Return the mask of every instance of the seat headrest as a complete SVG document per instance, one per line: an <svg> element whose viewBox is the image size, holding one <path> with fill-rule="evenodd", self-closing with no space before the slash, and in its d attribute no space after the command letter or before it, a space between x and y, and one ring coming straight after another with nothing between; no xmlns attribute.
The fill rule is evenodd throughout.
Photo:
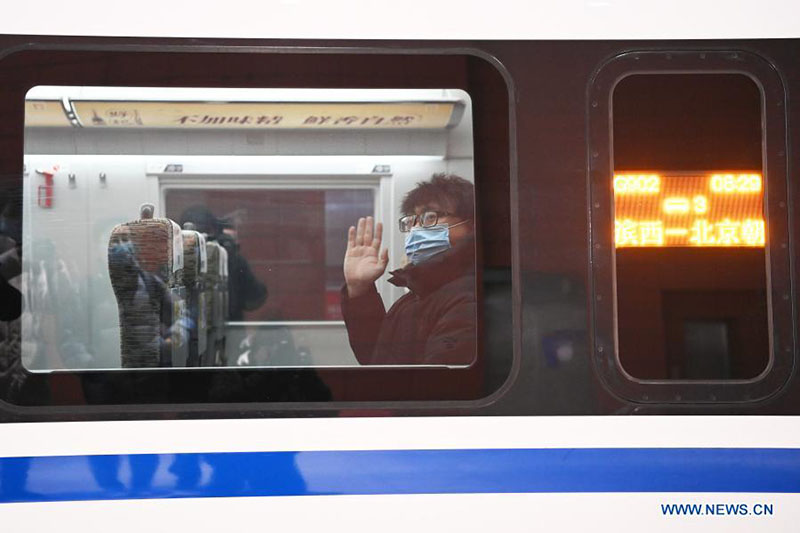
<svg viewBox="0 0 800 533"><path fill-rule="evenodd" d="M218 278L220 275L220 259L222 247L217 243L212 241L206 242L207 258L207 273L209 277Z"/></svg>
<svg viewBox="0 0 800 533"><path fill-rule="evenodd" d="M206 240L204 235L196 231L184 229L182 230L183 238L184 270L184 281L187 285L195 283L207 272L207 259Z"/></svg>
<svg viewBox="0 0 800 533"><path fill-rule="evenodd" d="M155 219L141 219L117 225L113 228L109 242L109 267L113 277L118 255L115 251L124 250L132 254L135 267L149 273L157 275L171 284L178 279L178 272L182 270L184 265L184 248L182 232L177 224L170 219L162 218Z"/></svg>
<svg viewBox="0 0 800 533"><path fill-rule="evenodd" d="M220 245L219 256L219 265L220 275L221 279L226 280L228 279L228 254L227 249Z"/></svg>

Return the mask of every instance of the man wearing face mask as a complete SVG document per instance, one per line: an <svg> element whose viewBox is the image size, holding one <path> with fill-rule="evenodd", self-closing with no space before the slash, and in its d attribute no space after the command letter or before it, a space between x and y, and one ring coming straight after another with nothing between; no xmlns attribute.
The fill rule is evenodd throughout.
<svg viewBox="0 0 800 533"><path fill-rule="evenodd" d="M389 282L410 290L386 311L374 283L384 272L388 263L388 250L381 251L383 224L374 225L372 217L361 218L356 226L349 228L344 264L345 286L342 291L342 308L350 343L356 357L361 364L398 365L402 364L467 365L475 360L477 347L476 326L474 211L474 187L469 181L454 175L437 174L429 181L421 182L405 196L401 208L404 214L399 220L399 228L405 237L405 248L408 262L403 268L390 272Z"/></svg>

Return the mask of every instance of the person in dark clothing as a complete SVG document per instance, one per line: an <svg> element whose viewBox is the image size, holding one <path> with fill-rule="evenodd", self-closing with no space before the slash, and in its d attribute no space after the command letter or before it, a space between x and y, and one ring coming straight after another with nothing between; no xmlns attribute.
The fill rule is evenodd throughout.
<svg viewBox="0 0 800 533"><path fill-rule="evenodd" d="M257 309L267 300L267 287L255 277L247 261L240 253L240 246L233 236L224 232L217 235L216 241L228 251L228 261L229 279L228 283L229 297L229 319L233 321L244 321L244 311L251 311Z"/></svg>
<svg viewBox="0 0 800 533"><path fill-rule="evenodd" d="M383 225L379 223L373 228L373 217L360 218L356 226L350 227L344 262L345 285L342 290L342 308L351 347L360 364L395 364L468 365L475 361L477 350L477 307L475 290L474 185L458 176L437 174L430 181L422 182L405 196L401 208L404 215L399 221L400 231L405 233L405 248L409 263L402 268L391 272L390 283L410 291L395 302L387 312L374 283L384 272L388 263L388 250L381 251Z"/></svg>
<svg viewBox="0 0 800 533"><path fill-rule="evenodd" d="M229 298L228 319L232 321L240 321L244 319L244 312L257 309L266 301L268 294L267 287L254 276L247 260L240 254L239 245L231 234L225 232L225 223L214 215L206 206L198 205L186 209L181 216L179 223L183 227L184 222L192 222L197 230L207 234L209 240L215 241L226 249L228 253L228 270L229 274L228 285Z"/></svg>

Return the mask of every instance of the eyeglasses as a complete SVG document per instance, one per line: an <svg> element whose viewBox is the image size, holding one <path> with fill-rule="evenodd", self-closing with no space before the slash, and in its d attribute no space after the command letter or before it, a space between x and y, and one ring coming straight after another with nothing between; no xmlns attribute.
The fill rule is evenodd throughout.
<svg viewBox="0 0 800 533"><path fill-rule="evenodd" d="M454 216L452 213L445 213L447 212L438 213L434 211L428 211L418 215L407 215L399 219L399 228L401 232L408 232L419 223L424 228L435 226L438 222L439 217Z"/></svg>

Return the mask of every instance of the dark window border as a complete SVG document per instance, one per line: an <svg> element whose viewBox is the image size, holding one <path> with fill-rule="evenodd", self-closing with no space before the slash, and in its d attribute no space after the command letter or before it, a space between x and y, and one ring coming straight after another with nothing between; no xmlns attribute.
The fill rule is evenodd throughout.
<svg viewBox="0 0 800 533"><path fill-rule="evenodd" d="M496 249L491 232L481 233L480 219L491 220L494 210L509 210L513 178L514 96L510 75L496 59L481 51L463 48L427 49L356 47L305 47L102 45L45 45L34 44L0 50L0 113L5 119L0 127L0 181L4 189L21 192L23 176L24 96L31 87L41 85L156 86L192 87L461 88L471 95L473 111L477 224L478 298L484 304L482 292L502 290L512 302L511 268L498 279L497 270L486 271L494 265L511 265L511 250ZM21 414L47 413L160 412L194 411L216 405L236 406L237 411L282 412L339 410L343 408L374 409L474 406L489 404L510 387L519 366L519 334L510 308L508 320L495 320L485 332L483 308L478 316L479 361L466 369L422 368L376 368L173 370L166 372L102 371L31 373L19 366L16 378L12 372L0 377L0 407ZM493 362L488 338L514 338L514 354L501 354L502 383L483 384ZM481 185L497 181L498 174L508 176L502 180L507 206L495 206L481 199ZM333 398L318 383L335 384L343 394ZM223 386L236 392L226 395L210 394ZM476 384L466 394L464 383ZM24 376L21 387L11 381Z"/></svg>
<svg viewBox="0 0 800 533"><path fill-rule="evenodd" d="M692 51L631 51L613 57L598 68L587 87L588 155L588 181L591 237L589 255L592 290L590 305L594 370L611 392L629 401L645 403L714 403L755 402L778 392L787 382L792 372L794 360L793 319L789 248L788 185L785 112L786 94L780 75L768 61L747 51L696 50ZM762 104L762 165L765 184L765 215L767 234L768 309L771 353L769 363L761 375L749 380L686 381L682 380L647 380L632 378L621 366L616 347L615 278L613 231L613 199L611 183L614 169L612 99L615 85L626 76L642 74L724 74L746 74L760 88Z"/></svg>

